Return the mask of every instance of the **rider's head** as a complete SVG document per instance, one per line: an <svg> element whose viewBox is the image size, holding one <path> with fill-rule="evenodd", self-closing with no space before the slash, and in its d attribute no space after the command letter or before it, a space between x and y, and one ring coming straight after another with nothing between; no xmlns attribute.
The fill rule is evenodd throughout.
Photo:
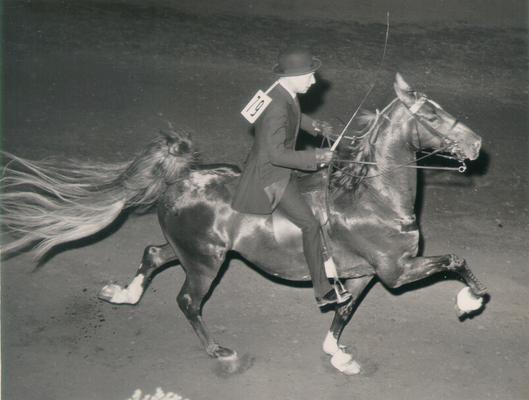
<svg viewBox="0 0 529 400"><path fill-rule="evenodd" d="M296 93L305 93L315 82L314 72L321 66L321 61L312 55L311 52L305 49L290 49L279 54L278 62L273 69L274 74L278 75L283 83Z"/></svg>

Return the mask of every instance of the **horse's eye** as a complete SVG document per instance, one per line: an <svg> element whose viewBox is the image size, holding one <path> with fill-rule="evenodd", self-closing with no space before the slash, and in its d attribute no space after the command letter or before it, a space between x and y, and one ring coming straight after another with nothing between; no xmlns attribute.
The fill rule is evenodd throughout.
<svg viewBox="0 0 529 400"><path fill-rule="evenodd" d="M433 107L428 107L428 109L426 114L424 117L427 121L432 122L434 122L438 120L439 118L437 114L436 109Z"/></svg>
<svg viewBox="0 0 529 400"><path fill-rule="evenodd" d="M426 116L425 119L430 122L434 122L438 120L440 118L437 115L433 114Z"/></svg>

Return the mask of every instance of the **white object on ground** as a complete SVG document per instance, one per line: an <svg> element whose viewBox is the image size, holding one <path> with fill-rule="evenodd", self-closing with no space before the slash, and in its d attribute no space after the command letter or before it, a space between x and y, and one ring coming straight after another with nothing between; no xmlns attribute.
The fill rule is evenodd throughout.
<svg viewBox="0 0 529 400"><path fill-rule="evenodd" d="M457 306L462 312L466 313L477 310L482 307L483 303L483 298L476 296L471 292L469 287L465 287L458 293L456 302Z"/></svg>
<svg viewBox="0 0 529 400"><path fill-rule="evenodd" d="M140 389L136 389L132 397L127 400L190 400L186 398L185 399L181 396L175 393L171 392L164 393L164 391L158 386L154 395L147 394L143 395L142 391Z"/></svg>

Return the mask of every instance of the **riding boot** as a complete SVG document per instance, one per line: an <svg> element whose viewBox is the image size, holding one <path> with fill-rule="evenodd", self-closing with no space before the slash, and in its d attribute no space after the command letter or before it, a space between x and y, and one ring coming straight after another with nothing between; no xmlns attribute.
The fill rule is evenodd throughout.
<svg viewBox="0 0 529 400"><path fill-rule="evenodd" d="M321 232L322 253L324 261L324 265L327 278L333 280L333 288L336 294L337 299L338 303L342 303L350 299L351 295L344 287L342 283L339 278L336 265L332 257L329 253L323 230L322 227Z"/></svg>

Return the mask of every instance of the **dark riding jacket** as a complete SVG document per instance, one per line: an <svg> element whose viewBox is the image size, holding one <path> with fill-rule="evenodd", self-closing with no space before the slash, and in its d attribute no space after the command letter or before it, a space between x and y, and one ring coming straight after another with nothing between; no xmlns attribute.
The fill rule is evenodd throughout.
<svg viewBox="0 0 529 400"><path fill-rule="evenodd" d="M239 212L259 214L271 214L280 201L294 169L313 171L317 170L316 150L295 151L295 146L298 133L300 128L313 135L317 134L314 128L312 119L301 113L298 100L293 98L285 88L279 84L268 94L273 100L255 124L255 137L253 146L246 160L244 170L242 174L231 206Z"/></svg>

